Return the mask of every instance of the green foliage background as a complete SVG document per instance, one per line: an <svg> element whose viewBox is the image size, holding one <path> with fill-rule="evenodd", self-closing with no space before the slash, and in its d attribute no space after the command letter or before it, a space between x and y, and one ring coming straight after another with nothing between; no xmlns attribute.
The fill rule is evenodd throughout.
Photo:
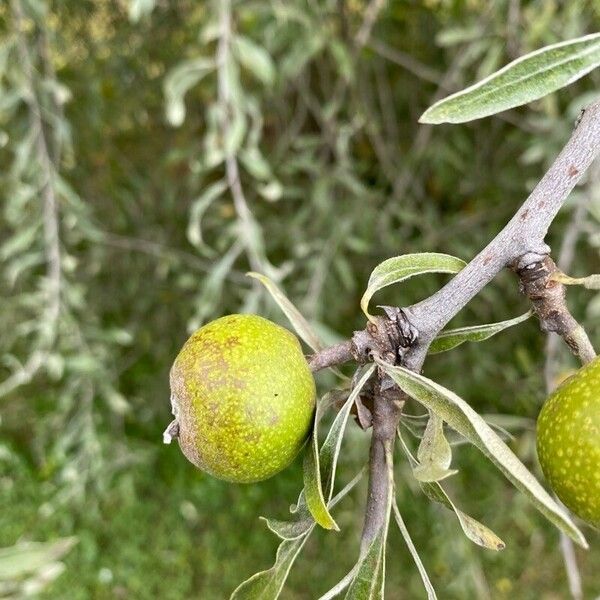
<svg viewBox="0 0 600 600"><path fill-rule="evenodd" d="M420 127L416 119L434 99L480 79L514 58L541 46L598 30L599 2L438 0L370 3L359 0L258 0L233 3L228 77L231 105L225 120L214 62L219 40L220 1L13 0L0 4L0 393L0 546L75 534L80 542L65 559L66 572L42 592L46 598L225 598L242 579L271 564L277 542L257 516L283 516L302 485L299 462L272 480L254 486L233 486L206 477L186 462L174 446L162 446L161 433L169 418L168 369L178 349L193 328L227 312L252 311L285 323L265 291L243 274L252 267L274 277L329 343L365 325L358 304L371 269L384 258L406 252L441 251L469 260L512 214L567 139L580 108L597 95L599 73L528 107L463 126ZM497 555L478 549L463 537L453 514L429 503L419 492L408 468L398 496L402 512L441 598L568 598L557 533L473 449L461 447L454 452L458 474L448 486L460 506L500 534L508 548ZM428 359L427 374L463 396L484 414L513 415L501 422L516 435L512 446L527 465L536 470L534 420L544 396L544 338L532 320L489 341ZM365 481L335 512L342 533L314 535L292 572L282 598L316 598L352 567L358 546ZM572 275L587 274L598 267L600 201L597 169L575 193L551 229L550 240L556 250L578 202L587 204ZM513 277L505 273L456 318L457 325L503 320L527 310ZM419 577L399 536L390 535L387 596L397 600L423 597ZM431 276L383 291L375 300L404 305L433 292L445 279ZM342 455L339 481L347 481L367 457L368 435L350 426ZM571 305L597 344L600 340L600 296L573 289ZM591 551L578 553L587 598L600 594L600 548L598 535L590 531ZM52 255L43 200L49 188L56 197L61 279L56 287L48 270ZM237 158L245 201L253 214L245 217L224 183L224 147ZM560 362L563 374L575 365L566 352ZM381 10L369 29L369 11L381 3ZM32 376L15 381L23 366ZM323 390L333 381L320 374Z"/></svg>

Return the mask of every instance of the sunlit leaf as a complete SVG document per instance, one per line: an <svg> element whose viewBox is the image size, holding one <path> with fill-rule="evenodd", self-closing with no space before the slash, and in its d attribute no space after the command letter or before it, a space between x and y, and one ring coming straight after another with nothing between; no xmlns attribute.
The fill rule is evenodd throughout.
<svg viewBox="0 0 600 600"><path fill-rule="evenodd" d="M379 361L377 362L404 392L420 402L430 410L437 413L444 421L482 451L499 469L532 503L541 513L582 547L588 547L585 538L569 517L555 502L518 458L478 413L473 410L465 401L449 390L425 377L402 367L393 366Z"/></svg>
<svg viewBox="0 0 600 600"><path fill-rule="evenodd" d="M303 465L304 495L307 506L316 523L325 529L333 529L338 531L339 527L328 511L322 488L320 468L318 440L318 424L320 419L321 403L318 403L313 425L310 441L305 450Z"/></svg>
<svg viewBox="0 0 600 600"><path fill-rule="evenodd" d="M478 342L486 340L500 332L506 329L521 323L528 319L533 314L532 310L515 318L499 322L453 329L441 332L433 341L429 349L429 354L434 354L444 352L455 348L465 342Z"/></svg>
<svg viewBox="0 0 600 600"><path fill-rule="evenodd" d="M572 83L600 65L600 32L583 37L551 45L519 58L478 83L439 101L425 111L419 120L423 123L462 123L487 116L534 101Z"/></svg>
<svg viewBox="0 0 600 600"><path fill-rule="evenodd" d="M310 325L297 309L274 282L264 275L255 272L251 272L247 275L260 281L266 288L289 320L296 332L300 337L312 350L317 351L322 350L322 345L318 337Z"/></svg>
<svg viewBox="0 0 600 600"><path fill-rule="evenodd" d="M385 548L386 532L383 527L371 543L367 551L360 559L355 573L351 583L345 596L345 600L383 600L383 588L385 568Z"/></svg>
<svg viewBox="0 0 600 600"><path fill-rule="evenodd" d="M46 543L34 542L26 542L9 547L0 549L0 581L4 581L20 577L38 570L48 564L58 560L68 553L78 540L74 537L69 537Z"/></svg>
<svg viewBox="0 0 600 600"><path fill-rule="evenodd" d="M505 545L503 541L490 529L478 521L457 508L439 482L421 483L421 484L421 489L429 499L442 504L454 512L458 519L462 529L466 537L478 545L491 550L498 551L504 549ZM418 464L416 458L415 460L399 432L398 435L403 449L413 466Z"/></svg>
<svg viewBox="0 0 600 600"><path fill-rule="evenodd" d="M443 421L436 413L431 412L430 416L418 449L417 456L419 463L413 469L413 474L417 480L424 482L439 481L457 473L457 471L449 469L451 463L452 455L451 447L444 434L443 427Z"/></svg>
<svg viewBox="0 0 600 600"><path fill-rule="evenodd" d="M129 20L133 23L137 23L143 18L151 14L155 7L156 0L129 0L128 11Z"/></svg>
<svg viewBox="0 0 600 600"><path fill-rule="evenodd" d="M307 532L314 523L314 520L308 511L305 504L301 508L294 513L298 518L295 520L286 521L273 519L260 518L266 522L268 528L279 537L282 539L295 539ZM365 470L364 468L326 504L330 510L342 499L348 494L364 475Z"/></svg>
<svg viewBox="0 0 600 600"><path fill-rule="evenodd" d="M269 569L256 574L238 586L231 595L230 600L276 600L281 592L290 570L295 560L315 526L314 522L311 518L307 528L294 538L283 539L277 550L275 564ZM364 473L364 468L334 497L328 502L328 507L332 508L349 493L362 477ZM271 521L267 519L267 524L271 530L275 531L271 526Z"/></svg>
<svg viewBox="0 0 600 600"><path fill-rule="evenodd" d="M233 40L233 47L236 57L243 66L247 69L258 79L267 85L272 85L275 79L276 71L272 58L266 50L248 38L243 36L237 35Z"/></svg>
<svg viewBox="0 0 600 600"><path fill-rule="evenodd" d="M464 512L457 508L441 485L437 483L423 483L421 487L424 493L432 500L442 504L454 512L458 519L462 529L468 539L476 544L485 548L497 551L501 550L505 548L505 544L494 532L484 525Z"/></svg>
<svg viewBox="0 0 600 600"><path fill-rule="evenodd" d="M292 566L307 540L310 533L314 527L314 524L306 533L295 539L282 541L277 550L275 563L270 569L257 573L237 587L231 595L230 600L276 600L279 596Z"/></svg>
<svg viewBox="0 0 600 600"><path fill-rule="evenodd" d="M392 506L396 522L412 557L417 567L427 593L428 600L438 600L435 591L424 566L416 548L415 547L407 528L403 520L395 499L394 497Z"/></svg>
<svg viewBox="0 0 600 600"><path fill-rule="evenodd" d="M182 124L185 118L186 109L185 111L184 97L189 90L214 69L214 60L201 57L184 61L180 63L173 69L169 72L164 81L164 89L166 105L166 116L169 123L173 126L178 126Z"/></svg>
<svg viewBox="0 0 600 600"><path fill-rule="evenodd" d="M190 212L189 223L187 229L187 237L191 244L200 249L204 250L208 250L203 240L201 223L204 214L210 206L227 188L227 182L220 180L208 186L198 198L193 201Z"/></svg>
<svg viewBox="0 0 600 600"><path fill-rule="evenodd" d="M435 272L444 273L456 273L462 269L466 263L460 259L449 255L437 253L415 253L389 258L375 267L370 276L366 290L361 299L360 305L366 316L370 318L368 310L369 301L375 293L385 287L405 280L416 275Z"/></svg>

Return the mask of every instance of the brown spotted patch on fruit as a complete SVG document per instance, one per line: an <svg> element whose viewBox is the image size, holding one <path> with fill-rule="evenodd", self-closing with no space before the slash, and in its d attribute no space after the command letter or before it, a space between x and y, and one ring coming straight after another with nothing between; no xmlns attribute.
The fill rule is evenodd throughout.
<svg viewBox="0 0 600 600"><path fill-rule="evenodd" d="M199 329L186 342L175 360L170 373L171 399L175 420L165 432L165 441L177 436L183 453L196 466L218 478L239 483L256 482L270 477L290 464L308 438L315 407L315 383L297 338L287 330L257 315L230 315L216 320Z"/></svg>
<svg viewBox="0 0 600 600"><path fill-rule="evenodd" d="M549 397L540 412L537 424L537 447L540 463L545 476L560 500L575 514L590 524L600 527L600 356L563 382Z"/></svg>

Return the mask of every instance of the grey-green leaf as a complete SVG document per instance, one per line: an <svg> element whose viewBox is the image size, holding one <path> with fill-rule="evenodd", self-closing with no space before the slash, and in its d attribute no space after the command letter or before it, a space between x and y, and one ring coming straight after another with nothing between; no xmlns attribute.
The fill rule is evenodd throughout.
<svg viewBox="0 0 600 600"><path fill-rule="evenodd" d="M421 488L425 495L431 500L440 503L455 513L466 537L475 543L485 548L497 551L504 549L505 545L503 541L490 529L475 519L471 517L456 507L440 483L436 482L431 482L427 483L421 483ZM398 435L401 445L409 460L413 466L417 464L416 460L412 455L399 431Z"/></svg>
<svg viewBox="0 0 600 600"><path fill-rule="evenodd" d="M313 425L310 441L305 450L303 465L304 493L306 504L315 522L325 529L333 529L339 532L339 527L329 512L323 493L320 469L319 451L318 444L318 425L320 418L322 403L318 403Z"/></svg>
<svg viewBox="0 0 600 600"><path fill-rule="evenodd" d="M318 337L310 325L297 309L274 282L264 275L254 272L249 272L248 276L256 279L262 283L266 288L289 320L296 332L300 337L310 348L316 352L322 349L322 345Z"/></svg>
<svg viewBox="0 0 600 600"><path fill-rule="evenodd" d="M477 412L472 409L470 405L451 391L425 377L402 367L393 366L378 360L378 363L403 391L437 414L454 429L482 451L497 467L532 503L541 513L582 547L587 548L587 543L583 535L570 518L557 504L518 458Z"/></svg>
<svg viewBox="0 0 600 600"><path fill-rule="evenodd" d="M189 223L187 230L187 237L191 244L200 249L206 251L207 248L203 240L201 223L204 214L209 207L227 188L227 184L223 179L208 186L203 192L192 204L190 212Z"/></svg>
<svg viewBox="0 0 600 600"><path fill-rule="evenodd" d="M267 51L253 41L246 37L237 35L233 41L233 47L237 60L258 79L267 85L272 85L275 79L276 71L273 60Z"/></svg>
<svg viewBox="0 0 600 600"><path fill-rule="evenodd" d="M361 299L360 305L365 315L369 318L368 306L371 298L377 291L385 287L405 280L416 275L435 272L446 273L458 273L466 264L463 260L446 254L436 253L413 253L390 258L377 265L370 276L366 290Z"/></svg>
<svg viewBox="0 0 600 600"><path fill-rule="evenodd" d="M486 340L500 332L506 329L521 323L528 319L533 314L532 310L515 318L503 321L481 325L458 328L444 331L434 339L429 349L429 354L434 354L448 351L455 348L465 342L480 342Z"/></svg>
<svg viewBox="0 0 600 600"><path fill-rule="evenodd" d="M393 509L396 522L412 557L417 567L427 594L429 600L437 600L435 590L430 580L426 570L410 536L407 528L403 520L395 498L393 500Z"/></svg>
<svg viewBox="0 0 600 600"><path fill-rule="evenodd" d="M173 126L178 126L182 124L185 118L186 111L184 101L185 94L205 76L214 69L214 60L201 57L184 61L177 65L174 69L169 72L164 81L164 89L166 104L166 116L169 123Z"/></svg>
<svg viewBox="0 0 600 600"><path fill-rule="evenodd" d="M9 547L0 549L0 581L18 578L38 570L48 564L53 563L61 558L70 551L77 541L75 537L69 537L46 543L38 542L26 542Z"/></svg>
<svg viewBox="0 0 600 600"><path fill-rule="evenodd" d="M580 285L588 289L595 290L600 290L600 274L594 274L579 278L574 278L559 272L553 275L551 279L566 285Z"/></svg>
<svg viewBox="0 0 600 600"><path fill-rule="evenodd" d="M424 482L439 481L457 473L457 471L449 469L451 463L452 455L451 447L444 434L443 427L443 420L435 413L431 411L429 419L418 449L417 456L419 464L413 468L413 474L417 480Z"/></svg>
<svg viewBox="0 0 600 600"><path fill-rule="evenodd" d="M307 540L314 526L313 524L305 534L298 538L291 540L283 540L277 550L275 563L270 569L257 573L237 587L231 595L230 600L276 600L279 596L292 566Z"/></svg>
<svg viewBox="0 0 600 600"><path fill-rule="evenodd" d="M367 551L359 561L357 570L345 596L345 600L383 600L383 589L385 566L385 552L386 528L382 527L378 534L371 543Z"/></svg>
<svg viewBox="0 0 600 600"><path fill-rule="evenodd" d="M572 83L600 65L600 32L548 46L519 58L476 84L441 100L426 110L419 120L423 123L437 124L446 122L451 123L462 123L488 116L534 101Z"/></svg>
<svg viewBox="0 0 600 600"><path fill-rule="evenodd" d="M485 548L497 551L501 550L505 548L505 544L494 532L484 525L459 509L455 505L441 485L438 483L425 483L421 486L423 491L428 498L445 506L455 513L466 537L476 544Z"/></svg>
<svg viewBox="0 0 600 600"><path fill-rule="evenodd" d="M314 523L314 520L306 508L305 503L302 508L294 514L298 516L297 520L285 521L261 517L266 523L268 528L279 537L283 539L295 539L306 533ZM328 502L327 506L330 510L349 493L364 475L365 469L364 467L349 483ZM302 502L304 503L302 494Z"/></svg>

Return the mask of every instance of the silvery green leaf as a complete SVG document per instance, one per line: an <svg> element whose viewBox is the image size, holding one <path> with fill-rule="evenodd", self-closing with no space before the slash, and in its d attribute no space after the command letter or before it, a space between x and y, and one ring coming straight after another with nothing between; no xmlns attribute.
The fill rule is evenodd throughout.
<svg viewBox="0 0 600 600"><path fill-rule="evenodd" d="M303 465L304 495L306 504L315 522L325 529L333 529L339 532L339 527L328 511L327 505L323 495L320 467L318 440L318 425L321 417L322 403L319 402L315 413L310 441L305 450Z"/></svg>
<svg viewBox="0 0 600 600"><path fill-rule="evenodd" d="M279 595L294 562L312 531L315 525L311 518L306 529L293 538L284 538L278 548L275 563L270 569L257 573L241 584L231 595L230 600L276 600ZM346 496L362 477L364 473L364 468L328 503L328 508L333 508L342 498ZM271 526L271 521L267 520L267 526L277 533Z"/></svg>
<svg viewBox="0 0 600 600"><path fill-rule="evenodd" d="M46 543L36 542L26 542L9 547L0 549L0 581L5 581L11 579L22 577L58 560L70 551L77 541L76 537L69 537Z"/></svg>
<svg viewBox="0 0 600 600"><path fill-rule="evenodd" d="M272 58L265 49L246 37L237 35L233 40L233 49L238 61L260 81L269 86L273 84L276 74L276 70Z"/></svg>
<svg viewBox="0 0 600 600"><path fill-rule="evenodd" d="M345 596L345 600L383 600L385 583L385 560L387 536L393 497L394 481L392 447L391 443L385 445L385 456L387 484L389 490L385 515L385 519L366 552L362 554L354 568L355 574Z"/></svg>
<svg viewBox="0 0 600 600"><path fill-rule="evenodd" d="M512 451L476 411L467 403L451 391L423 376L403 368L376 361L403 391L421 403L430 410L437 413L445 422L482 451L499 469L532 503L541 513L582 547L588 548L585 538L567 514L563 511Z"/></svg>
<svg viewBox="0 0 600 600"><path fill-rule="evenodd" d="M439 481L457 473L457 471L449 469L451 463L452 455L451 447L444 434L443 427L443 420L435 413L431 411L429 419L419 446L417 454L418 464L413 469L413 474L417 480L424 482Z"/></svg>
<svg viewBox="0 0 600 600"><path fill-rule="evenodd" d="M151 14L154 9L157 0L129 0L128 12L129 20L133 23L139 22L142 18L147 16Z"/></svg>
<svg viewBox="0 0 600 600"><path fill-rule="evenodd" d="M390 258L377 265L370 275L367 288L362 297L360 304L365 315L370 318L368 311L369 301L376 292L385 287L405 280L416 275L435 272L448 273L456 273L462 269L466 263L460 259L449 255L437 253L415 253Z"/></svg>
<svg viewBox="0 0 600 600"><path fill-rule="evenodd" d="M430 482L428 483L421 483L421 489L429 499L442 504L454 512L458 519L462 529L467 538L479 545L486 548L497 551L504 549L505 544L494 532L484 525L457 508L443 488L438 482ZM398 436L402 447L410 462L413 467L417 465L417 461L413 456L398 430Z"/></svg>
<svg viewBox="0 0 600 600"><path fill-rule="evenodd" d="M207 249L203 239L201 223L204 214L209 207L227 188L227 182L220 180L208 186L199 197L194 200L191 206L190 212L189 223L187 229L187 237L191 244L200 249L206 251Z"/></svg>
<svg viewBox="0 0 600 600"><path fill-rule="evenodd" d="M505 544L494 532L484 525L464 512L457 508L448 495L439 483L423 483L421 486L423 491L428 498L445 506L455 513L466 537L479 546L496 551L505 549Z"/></svg>
<svg viewBox="0 0 600 600"><path fill-rule="evenodd" d="M557 281L565 285L580 285L588 289L595 290L600 290L600 274L593 274L585 277L575 278L569 276L563 273L557 272L551 276L551 280Z"/></svg>
<svg viewBox="0 0 600 600"><path fill-rule="evenodd" d="M316 352L322 349L322 345L318 337L310 325L297 309L272 280L260 273L250 272L248 275L260 281L266 288L289 320L295 331L300 337L310 348Z"/></svg>
<svg viewBox="0 0 600 600"><path fill-rule="evenodd" d="M295 539L306 533L314 523L314 520L307 509L302 494L299 501L302 505L293 513L297 516L296 520L285 521L261 517L266 523L268 528L279 537L283 539ZM362 478L365 472L365 467L359 471L359 473L327 503L329 509L336 506L338 502L346 496Z"/></svg>
<svg viewBox="0 0 600 600"><path fill-rule="evenodd" d="M333 493L334 488L336 468L340 450L344 434L351 409L356 399L371 376L375 368L375 365L370 365L364 372L354 387L343 406L336 416L323 444L320 451L320 458L321 474L323 482L324 497L331 498Z"/></svg>
<svg viewBox="0 0 600 600"><path fill-rule="evenodd" d="M383 600L383 594L385 567L385 552L386 528L382 527L378 534L371 543L367 551L359 560L356 571L345 596L345 600Z"/></svg>
<svg viewBox="0 0 600 600"><path fill-rule="evenodd" d="M242 144L247 128L247 120L245 114L238 108L234 110L232 115L229 119L223 144L224 150L227 156L234 156Z"/></svg>
<svg viewBox="0 0 600 600"><path fill-rule="evenodd" d="M241 149L238 156L245 169L256 179L263 181L269 180L272 176L272 172L271 167L257 147L251 147L246 149Z"/></svg>
<svg viewBox="0 0 600 600"><path fill-rule="evenodd" d="M186 111L184 101L185 94L205 76L211 72L214 68L214 60L201 57L199 58L191 59L181 62L166 75L164 82L164 89L166 105L166 116L169 123L173 126L178 126L182 124L185 118Z"/></svg>
<svg viewBox="0 0 600 600"><path fill-rule="evenodd" d="M499 322L453 329L441 332L433 341L429 349L429 353L434 354L448 351L455 348L465 342L478 342L486 340L504 330L527 320L533 314L533 310L528 312L515 318Z"/></svg>
<svg viewBox="0 0 600 600"><path fill-rule="evenodd" d="M314 526L313 524L306 533L295 539L281 541L277 550L275 563L270 569L257 573L238 586L231 595L230 600L276 600L279 596L292 566L307 540Z"/></svg>
<svg viewBox="0 0 600 600"><path fill-rule="evenodd" d="M429 600L438 600L435 591L424 566L411 538L407 528L403 520L395 498L394 497L392 506L396 522L401 533L417 567L427 594Z"/></svg>
<svg viewBox="0 0 600 600"><path fill-rule="evenodd" d="M493 74L472 86L441 100L426 110L419 120L423 123L437 124L446 122L451 123L462 123L498 113L536 100L572 83L600 65L600 32L548 46L519 58Z"/></svg>

